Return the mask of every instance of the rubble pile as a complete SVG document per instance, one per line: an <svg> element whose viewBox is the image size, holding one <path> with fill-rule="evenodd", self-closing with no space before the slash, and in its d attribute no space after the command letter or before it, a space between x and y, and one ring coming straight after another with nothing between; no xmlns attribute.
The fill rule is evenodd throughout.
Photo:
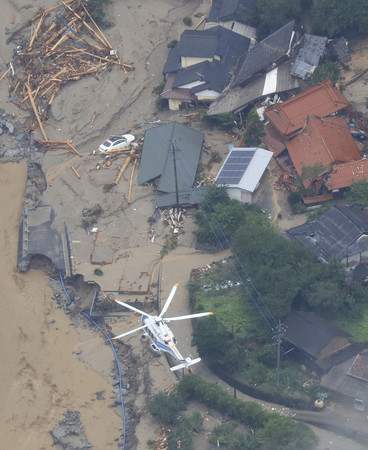
<svg viewBox="0 0 368 450"><path fill-rule="evenodd" d="M131 70L132 66L123 64L107 39L90 15L84 3L79 0L61 0L60 4L47 10L40 10L29 22L11 37L18 45L13 57L0 81L7 76L10 84L10 101L16 104L20 109L33 111L36 119L29 129L33 130L39 128L45 141L39 141L41 145L49 146L48 139L43 126L48 117L48 112L60 88L70 81L75 81L87 76L97 76L114 65L118 66L125 71ZM59 144L75 152L70 145L70 141L53 142L53 148Z"/></svg>

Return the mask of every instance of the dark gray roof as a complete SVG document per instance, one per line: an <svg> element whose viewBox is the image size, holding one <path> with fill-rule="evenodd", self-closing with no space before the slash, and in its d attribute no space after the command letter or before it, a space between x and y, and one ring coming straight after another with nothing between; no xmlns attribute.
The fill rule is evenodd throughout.
<svg viewBox="0 0 368 450"><path fill-rule="evenodd" d="M231 88L225 91L215 100L211 104L207 112L208 115L213 115L230 112L237 112L245 108L248 104L257 100L276 93L280 93L300 88L301 81L297 78L290 75L291 62L287 62L277 67L277 79L275 89L269 90L267 83L267 74L265 74L255 80L244 87L239 87Z"/></svg>
<svg viewBox="0 0 368 450"><path fill-rule="evenodd" d="M162 73L165 74L174 73L182 69L181 62L181 60L180 49L177 47L169 49L169 53Z"/></svg>
<svg viewBox="0 0 368 450"><path fill-rule="evenodd" d="M352 280L354 281L361 282L367 278L368 276L368 263L359 263L354 269L352 275Z"/></svg>
<svg viewBox="0 0 368 450"><path fill-rule="evenodd" d="M359 355L356 355L335 366L325 375L321 378L321 386L350 397L352 399L359 399L368 402L368 382L363 379L358 378L349 374L354 368L354 364L359 356L361 355L368 356L368 350L365 350ZM368 370L367 365L364 369Z"/></svg>
<svg viewBox="0 0 368 450"><path fill-rule="evenodd" d="M287 55L291 47L292 39L294 31L294 21L291 21L256 45L245 55L235 79L234 86L238 86L244 83L255 74L266 69L271 65Z"/></svg>
<svg viewBox="0 0 368 450"><path fill-rule="evenodd" d="M292 66L291 74L299 77L305 79L307 75L311 73L313 70L319 63L325 52L327 41L327 37L315 36L316 35L305 34L303 39L302 44L295 61Z"/></svg>
<svg viewBox="0 0 368 450"><path fill-rule="evenodd" d="M334 257L342 259L348 255L353 255L368 250L368 239L364 239L358 240L363 234L368 233L368 213L356 207L342 206L335 206L318 218L308 221L304 224L287 230L287 234L297 240L304 246L314 252L316 256L326 261Z"/></svg>
<svg viewBox="0 0 368 450"><path fill-rule="evenodd" d="M173 84L173 89L180 87L186 84L192 83L198 81L206 82L206 85L197 86L196 88L191 90L192 93L200 91L204 89L211 89L221 93L227 80L227 71L224 65L215 60L211 62L207 61L189 67L177 73L175 80Z"/></svg>
<svg viewBox="0 0 368 450"><path fill-rule="evenodd" d="M286 340L298 348L314 358L316 358L322 349L326 347L335 336L343 336L348 337L349 335L313 312L292 311L285 320L284 323L287 328L286 335Z"/></svg>
<svg viewBox="0 0 368 450"><path fill-rule="evenodd" d="M224 21L235 20L242 23L247 23L252 16L255 11L256 7L256 0L213 0L212 4L207 20L209 22L215 22Z"/></svg>
<svg viewBox="0 0 368 450"><path fill-rule="evenodd" d="M200 187L179 192L179 205L186 206L200 204L203 200L205 196L207 189L206 187ZM175 206L177 201L175 192L169 193L164 193L157 190L156 197L156 208L164 208L168 207Z"/></svg>
<svg viewBox="0 0 368 450"><path fill-rule="evenodd" d="M334 39L329 41L328 44L330 48L331 52L331 56L335 58L341 63L346 63L350 61L351 61L351 55L349 51L348 42L344 37L339 37L341 38Z"/></svg>
<svg viewBox="0 0 368 450"><path fill-rule="evenodd" d="M140 185L160 177L160 181L157 189L164 192L175 192L176 188L174 170L174 146L177 172L177 182L179 191L192 188L195 178L204 137L201 132L175 122L170 123L146 130L138 178L138 183Z"/></svg>
<svg viewBox="0 0 368 450"><path fill-rule="evenodd" d="M186 30L182 33L178 47L170 50L168 57L163 70L163 74L170 73L181 69L181 57L212 58L217 55L221 58L221 62L229 69L235 65L239 56L247 52L250 44L250 39L246 37L220 26L216 26L205 30Z"/></svg>

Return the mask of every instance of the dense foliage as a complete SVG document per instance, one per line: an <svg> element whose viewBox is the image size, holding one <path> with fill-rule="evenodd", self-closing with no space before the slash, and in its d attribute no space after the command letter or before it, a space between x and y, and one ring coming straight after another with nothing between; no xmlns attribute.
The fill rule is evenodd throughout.
<svg viewBox="0 0 368 450"><path fill-rule="evenodd" d="M329 78L335 83L339 82L340 74L340 70L339 65L335 62L331 61L327 61L316 68L314 72L307 77L307 81L313 86L317 85L323 81L327 78Z"/></svg>
<svg viewBox="0 0 368 450"><path fill-rule="evenodd" d="M368 183L365 179L356 183L352 183L345 197L348 203L352 205L355 205L361 208L364 208L368 206Z"/></svg>
<svg viewBox="0 0 368 450"><path fill-rule="evenodd" d="M292 20L299 18L302 12L302 4L301 0L257 0L257 17L256 21L257 25L257 39L260 41Z"/></svg>
<svg viewBox="0 0 368 450"><path fill-rule="evenodd" d="M343 35L348 36L355 36L368 33L368 4L367 0L317 0L312 7L313 27L313 33L321 35L326 35L331 38L338 37Z"/></svg>
<svg viewBox="0 0 368 450"><path fill-rule="evenodd" d="M277 450L300 448L302 450L313 450L319 442L313 431L307 425L299 423L287 417L281 417L276 414L267 412L259 405L253 402L233 398L217 384L204 381L199 375L188 375L183 377L177 387L177 391L166 397L165 405L177 403L184 409L189 401L194 400L218 411L223 415L238 422L229 422L214 429L210 442L216 445L218 441L228 449L254 450L265 445ZM192 433L200 430L203 420L198 412L187 418L181 419L178 427L171 432L168 439L168 449L175 449L179 439L181 442L181 448L188 450L193 449ZM156 395L149 407L150 412L153 404L162 405L163 393ZM251 429L253 433L242 433L235 431L239 424ZM171 421L163 420L164 423L174 423ZM174 406L169 407L173 410Z"/></svg>
<svg viewBox="0 0 368 450"><path fill-rule="evenodd" d="M245 138L244 145L246 147L256 147L261 143L260 138L265 136L264 125L259 116L255 110L251 110L247 115L246 124Z"/></svg>

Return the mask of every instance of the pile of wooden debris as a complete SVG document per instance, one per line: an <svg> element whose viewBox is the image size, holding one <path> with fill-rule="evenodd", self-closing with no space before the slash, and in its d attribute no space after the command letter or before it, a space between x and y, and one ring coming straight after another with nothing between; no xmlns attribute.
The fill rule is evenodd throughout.
<svg viewBox="0 0 368 450"><path fill-rule="evenodd" d="M18 45L15 55L8 68L0 80L8 76L10 83L10 100L23 110L33 110L36 121L31 126L31 131L39 127L45 141L38 141L46 147L50 147L44 128L44 124L47 119L48 111L61 87L70 81L75 81L89 75L96 77L101 73L116 64L125 71L131 70L132 66L122 63L106 37L90 15L86 6L79 0L61 0L60 4L47 10L40 10L27 24L13 34L10 39L15 41ZM69 142L63 141L60 145L70 149ZM51 147L55 148L57 143L53 142Z"/></svg>
<svg viewBox="0 0 368 450"><path fill-rule="evenodd" d="M180 208L171 208L169 209L165 209L160 211L161 216L163 216L163 218L164 222L168 224L173 231L173 233L179 233L180 229L183 228L185 219L184 212L186 211Z"/></svg>

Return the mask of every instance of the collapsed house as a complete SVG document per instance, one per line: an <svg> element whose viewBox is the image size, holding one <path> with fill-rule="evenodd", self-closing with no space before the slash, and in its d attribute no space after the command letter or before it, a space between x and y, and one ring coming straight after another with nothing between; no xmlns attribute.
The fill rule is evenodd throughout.
<svg viewBox="0 0 368 450"><path fill-rule="evenodd" d="M266 135L262 139L267 148L273 152L280 165L286 172L300 176L306 189L312 184L316 195L323 195L337 192L341 189L348 187L354 182L364 179L368 174L367 170L368 166L362 158L348 122L350 116L349 103L342 94L334 85L331 80L327 79L325 81L307 90L284 102L268 108L264 113L267 122L265 126ZM320 173L316 174L314 179L305 179L303 171L308 167L315 167L320 165Z"/></svg>

